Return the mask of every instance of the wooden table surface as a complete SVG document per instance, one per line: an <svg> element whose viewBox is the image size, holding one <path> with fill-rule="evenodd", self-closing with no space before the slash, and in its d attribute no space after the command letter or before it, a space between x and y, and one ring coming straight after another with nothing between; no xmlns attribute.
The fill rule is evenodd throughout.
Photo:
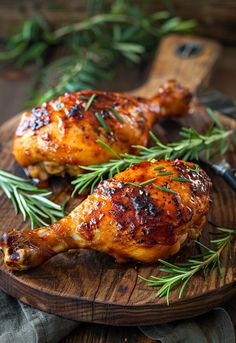
<svg viewBox="0 0 236 343"><path fill-rule="evenodd" d="M1 110L0 119L0 124L24 109L25 102L28 98L29 93L29 89L34 83L34 78L36 69L32 66L20 71L8 70L1 70L0 75L0 106ZM116 343L120 342L137 343L150 343L154 341L145 337L138 328L130 327L115 327L93 324L83 323L66 338L60 343ZM222 54L210 83L210 87L219 90L232 98L236 99L236 66L235 62L236 58L236 47L225 47ZM119 75L119 84L115 81L109 88L126 91L139 86L143 79L143 75L142 70L137 68L129 70L129 83L125 75L125 70L121 68ZM233 321L236 325L236 312L230 304L226 304L226 308L230 314ZM124 74L124 80L120 75Z"/></svg>

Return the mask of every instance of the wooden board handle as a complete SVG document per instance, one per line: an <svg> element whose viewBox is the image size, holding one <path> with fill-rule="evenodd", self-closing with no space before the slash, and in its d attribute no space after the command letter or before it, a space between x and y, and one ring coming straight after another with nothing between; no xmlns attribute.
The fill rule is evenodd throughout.
<svg viewBox="0 0 236 343"><path fill-rule="evenodd" d="M155 56L150 72L149 77L145 84L131 93L141 96L150 96L156 93L157 89L165 82L171 79L175 79L183 85L189 88L193 92L202 87L206 86L209 81L209 78L216 61L220 54L221 48L219 44L213 40L192 36L170 35L162 39L162 40Z"/></svg>

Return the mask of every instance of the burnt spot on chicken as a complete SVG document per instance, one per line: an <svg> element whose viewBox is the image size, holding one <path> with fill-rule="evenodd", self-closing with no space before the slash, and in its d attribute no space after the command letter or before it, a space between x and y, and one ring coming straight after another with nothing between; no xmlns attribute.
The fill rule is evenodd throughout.
<svg viewBox="0 0 236 343"><path fill-rule="evenodd" d="M107 181L104 181L101 188L101 183L96 191L99 195L101 189L102 194L106 195L110 198L111 206L109 213L115 220L118 229L125 232L126 236L131 240L135 239L145 246L152 246L156 244L174 244L176 240L175 228L191 220L193 213L190 208L183 209L183 207L172 212L167 212L163 210L163 205L152 198L149 192L132 185L124 184L120 188L116 187L116 188ZM113 191L106 191L111 187ZM140 237L140 228L142 233L142 237Z"/></svg>
<svg viewBox="0 0 236 343"><path fill-rule="evenodd" d="M39 118L43 116L46 116L48 114L48 110L43 106L41 107L37 107L33 108L31 113L32 113L33 116Z"/></svg>
<svg viewBox="0 0 236 343"><path fill-rule="evenodd" d="M39 129L49 124L50 123L50 119L49 116L45 117L45 119L42 115L41 117L37 117L31 124L30 122L30 128L34 131Z"/></svg>
<svg viewBox="0 0 236 343"><path fill-rule="evenodd" d="M76 119L80 119L84 118L84 114L83 114L81 106L80 108L79 105L76 104L72 106L67 112L68 117L71 117Z"/></svg>

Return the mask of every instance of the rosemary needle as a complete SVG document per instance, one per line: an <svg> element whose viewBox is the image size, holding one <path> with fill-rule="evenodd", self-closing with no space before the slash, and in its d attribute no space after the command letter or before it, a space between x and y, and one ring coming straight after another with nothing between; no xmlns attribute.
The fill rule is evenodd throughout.
<svg viewBox="0 0 236 343"><path fill-rule="evenodd" d="M106 132L110 133L111 131L109 126L105 121L101 115L97 112L96 111L95 115L97 119L103 128L104 128Z"/></svg>
<svg viewBox="0 0 236 343"><path fill-rule="evenodd" d="M95 94L91 95L91 97L89 99L85 108L85 111L89 111L88 110L92 104L96 96L96 94Z"/></svg>
<svg viewBox="0 0 236 343"><path fill-rule="evenodd" d="M151 183L156 180L156 178L152 178L152 179L147 180L139 184L140 186L144 186L150 183Z"/></svg>
<svg viewBox="0 0 236 343"><path fill-rule="evenodd" d="M158 188L158 189L169 193L178 194L177 192L173 190L166 187L160 186L154 184L154 187Z"/></svg>
<svg viewBox="0 0 236 343"><path fill-rule="evenodd" d="M141 187L153 182L154 180L155 182L156 178L152 178L152 179L147 180L143 182L142 182L139 184L132 182L125 182L125 184L127 184L135 186L141 188Z"/></svg>
<svg viewBox="0 0 236 343"><path fill-rule="evenodd" d="M163 166L158 166L153 169L155 170L160 170L166 168Z"/></svg>
<svg viewBox="0 0 236 343"><path fill-rule="evenodd" d="M111 110L117 119L122 123L124 123L124 119L122 117L118 112L116 109L111 106L107 106L107 108Z"/></svg>
<svg viewBox="0 0 236 343"><path fill-rule="evenodd" d="M97 142L98 143L103 147L117 158L119 159L120 157L118 153L104 142L103 141L98 139Z"/></svg>
<svg viewBox="0 0 236 343"><path fill-rule="evenodd" d="M159 176L171 175L174 173L172 172L161 172L156 175Z"/></svg>
<svg viewBox="0 0 236 343"><path fill-rule="evenodd" d="M172 177L171 180L176 181L184 182L188 183L192 183L192 180L191 180L184 178L176 177Z"/></svg>
<svg viewBox="0 0 236 343"><path fill-rule="evenodd" d="M131 185L139 188L143 187L141 185L133 182L126 182L123 184L127 185Z"/></svg>

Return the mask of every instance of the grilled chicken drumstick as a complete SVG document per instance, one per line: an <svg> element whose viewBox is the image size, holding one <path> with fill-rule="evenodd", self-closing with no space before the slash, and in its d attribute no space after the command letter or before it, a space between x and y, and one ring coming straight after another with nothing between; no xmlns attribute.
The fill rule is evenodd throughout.
<svg viewBox="0 0 236 343"><path fill-rule="evenodd" d="M72 249L78 249L83 248L92 249L112 255L118 262L124 262L130 259L143 262L155 262L160 258L164 259L178 252L184 242L196 238L205 224L210 202L211 181L204 171L198 168L192 163L178 160L160 161L154 160L150 162L143 162L133 166L105 181L100 182L93 194L89 195L85 200L66 217L50 226L37 229L33 231L12 231L1 236L0 246L4 254L4 261L7 267L14 270L24 270L37 266L58 253Z"/></svg>
<svg viewBox="0 0 236 343"><path fill-rule="evenodd" d="M80 165L100 164L114 157L111 153L102 147L97 141L99 139L105 142L117 153L134 153L133 145L147 145L148 132L157 120L166 116L183 115L188 112L191 94L174 81L170 81L158 90L158 94L150 99L138 98L122 94L97 91L83 91L75 93L67 94L24 113L14 139L14 155L19 164L27 169L31 177L41 180L46 180L50 174L63 175L67 173L73 176L80 174Z"/></svg>

